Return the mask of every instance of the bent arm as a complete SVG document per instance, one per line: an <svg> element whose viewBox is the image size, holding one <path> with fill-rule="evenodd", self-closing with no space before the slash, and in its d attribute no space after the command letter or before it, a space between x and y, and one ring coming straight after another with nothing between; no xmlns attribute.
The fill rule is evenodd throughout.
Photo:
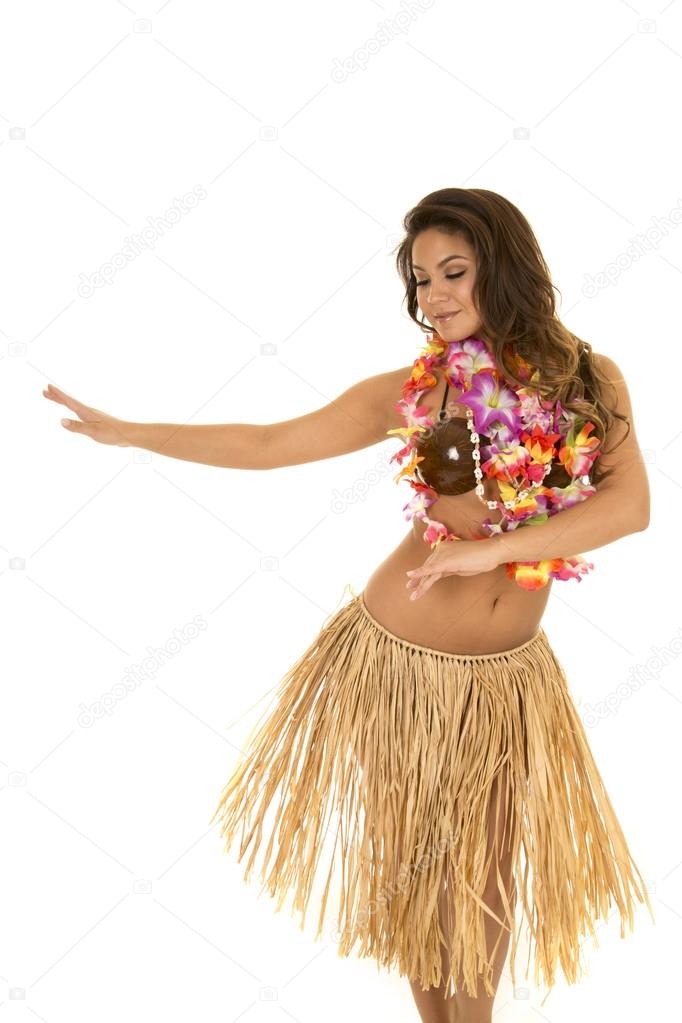
<svg viewBox="0 0 682 1023"><path fill-rule="evenodd" d="M356 383L327 405L300 417L272 424L231 423L227 424L188 425L167 423L126 423L124 434L130 445L175 458L226 468L253 469L271 469L333 457L366 447L386 439L386 431L399 424L394 405L400 395L400 387L408 370L404 368L371 377Z"/></svg>
<svg viewBox="0 0 682 1023"><path fill-rule="evenodd" d="M556 513L540 525L523 527L489 538L496 545L501 563L509 561L533 561L572 556L603 546L629 534L648 528L650 511L650 493L647 472L637 439L631 403L626 383L617 365L606 356L598 355L598 359L616 392L615 409L630 418L630 431L615 451L611 450L627 432L627 426L620 420L616 419L602 449L609 448L609 453L599 459L603 468L613 469L612 474L598 485L595 493L578 504Z"/></svg>
<svg viewBox="0 0 682 1023"><path fill-rule="evenodd" d="M648 520L643 519L635 506L624 501L618 492L605 487L578 504L556 513L540 525L521 527L489 538L489 542L495 544L499 563L515 561L534 561L571 557L603 546L632 533L647 529Z"/></svg>

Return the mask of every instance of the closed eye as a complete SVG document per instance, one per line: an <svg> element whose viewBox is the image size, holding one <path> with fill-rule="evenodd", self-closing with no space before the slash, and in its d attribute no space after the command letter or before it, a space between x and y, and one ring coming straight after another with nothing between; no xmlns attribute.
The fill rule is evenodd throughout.
<svg viewBox="0 0 682 1023"><path fill-rule="evenodd" d="M462 271L455 274L444 275L449 279L455 279L459 278L464 275L466 271ZM419 281L415 283L417 288L424 285L424 284L428 283L428 279L423 281Z"/></svg>

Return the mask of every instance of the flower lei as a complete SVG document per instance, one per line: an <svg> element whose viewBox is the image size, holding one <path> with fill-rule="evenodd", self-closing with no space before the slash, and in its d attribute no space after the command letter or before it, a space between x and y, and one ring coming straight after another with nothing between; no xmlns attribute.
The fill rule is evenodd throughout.
<svg viewBox="0 0 682 1023"><path fill-rule="evenodd" d="M595 424L581 421L569 410L540 398L536 386L540 375L510 346L509 355L524 386L518 386L504 377L484 342L473 337L449 343L430 333L407 381L402 386L402 399L394 406L404 417L407 426L386 431L390 435L402 435L407 443L389 459L401 465L406 456L411 458L394 479L407 478L415 493L403 509L407 520L417 517L428 524L423 537L433 550L441 541L462 539L426 513L440 495L432 488L410 475L424 458L417 453L417 436L433 428L435 422L418 403L423 393L438 383L431 370L440 367L450 385L462 392L457 401L466 407L467 423L475 448L473 455L478 496L484 501L483 474L497 480L501 500L484 502L491 508L499 508L503 517L499 524L487 518L482 524L491 536L526 525L542 524L550 516L588 498L597 490L588 479L593 462L600 455L599 438L589 436ZM573 557L505 563L506 575L527 591L544 587L550 578L562 580L578 579L595 566L578 555ZM557 457L572 480L567 487L544 487L543 480ZM489 439L491 443L479 450L479 431ZM480 465L481 450L485 459Z"/></svg>

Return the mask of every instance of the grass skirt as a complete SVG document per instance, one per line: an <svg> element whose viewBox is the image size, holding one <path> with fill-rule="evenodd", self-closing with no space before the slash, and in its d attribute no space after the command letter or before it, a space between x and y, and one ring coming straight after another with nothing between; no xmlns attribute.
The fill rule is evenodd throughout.
<svg viewBox="0 0 682 1023"><path fill-rule="evenodd" d="M369 614L361 595L355 595L327 619L316 638L280 682L274 704L252 729L242 760L225 787L210 823L219 818L226 852L239 835L239 863L248 854L244 879L248 881L259 849L262 854L260 878L280 909L289 891L304 925L314 880L321 877L327 830L334 836L315 938L321 935L335 862L339 861L340 898L335 929L339 955L347 956L358 942L358 953L419 981L423 989L445 983L476 998L481 984L491 996L492 956L486 940L485 915L491 916L511 934L510 974L516 987L515 961L521 924L525 918L530 941L526 977L534 947L534 979L552 988L558 966L570 984L581 978L580 937L589 933L597 945L593 924L616 903L624 938L626 921L633 929L633 899L645 903L653 916L642 877L633 861L568 689L566 677L542 628L524 644L499 653L479 655L449 654L395 637ZM489 822L494 796L513 873L501 876L490 842ZM437 908L444 888L449 892L447 924ZM263 833L269 809L275 813L266 842ZM491 876L499 898L489 898ZM440 949L448 934L446 959Z"/></svg>

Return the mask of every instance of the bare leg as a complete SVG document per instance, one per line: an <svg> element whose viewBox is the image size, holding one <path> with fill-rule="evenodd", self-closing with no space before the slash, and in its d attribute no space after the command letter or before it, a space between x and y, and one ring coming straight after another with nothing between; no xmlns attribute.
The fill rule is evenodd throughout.
<svg viewBox="0 0 682 1023"><path fill-rule="evenodd" d="M422 1023L491 1023L494 997L486 993L482 978L479 977L476 996L472 997L464 991L463 980L460 976L455 981L458 993L445 997L447 984L445 980L437 987L430 987L424 992L419 981L410 981L412 992ZM500 920L505 920L505 908L497 886L496 860L513 910L517 891L512 887L511 858L509 846L511 807L505 816L504 787L505 778L502 774L493 784L488 822L487 856L494 850L483 896L483 900ZM484 918L487 952L489 960L497 943L492 963L491 985L496 993L508 951L511 933L486 914ZM447 904L448 890L444 881L443 891L439 900L439 917L443 931L447 935ZM447 950L442 946L441 969L445 979L449 969Z"/></svg>
<svg viewBox="0 0 682 1023"><path fill-rule="evenodd" d="M446 984L444 980L438 987L432 986L422 991L421 982L416 980L410 980L411 989L422 1023L454 1023L454 999L445 997ZM445 888L438 905L440 922L444 932L447 933L447 926L445 912ZM446 977L449 967L447 954L445 946L442 946L441 955L441 969L443 977Z"/></svg>

